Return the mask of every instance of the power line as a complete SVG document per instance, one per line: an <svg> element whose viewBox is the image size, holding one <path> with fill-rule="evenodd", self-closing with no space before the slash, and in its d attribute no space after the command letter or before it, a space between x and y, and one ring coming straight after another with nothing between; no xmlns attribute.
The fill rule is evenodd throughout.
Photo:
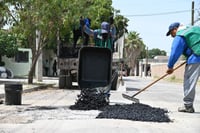
<svg viewBox="0 0 200 133"><path fill-rule="evenodd" d="M163 15L176 14L180 13L191 12L191 10L183 10L179 11L168 12L156 13L146 14L142 14L128 15L123 15L126 17L138 17L151 16L156 16ZM196 10L198 9L194 9L194 11Z"/></svg>

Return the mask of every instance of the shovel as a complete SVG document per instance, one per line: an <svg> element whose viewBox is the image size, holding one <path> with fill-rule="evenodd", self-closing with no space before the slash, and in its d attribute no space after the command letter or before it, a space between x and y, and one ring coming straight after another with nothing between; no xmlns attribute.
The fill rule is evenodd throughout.
<svg viewBox="0 0 200 133"><path fill-rule="evenodd" d="M170 74L167 73L163 75L163 76L156 80L151 83L142 89L141 89L136 93L134 95L130 96L126 94L122 94L123 98L130 100L136 103L139 103L139 99L135 98L134 97L144 91L148 88L154 84L168 75ZM185 64L187 62L183 62L183 63L174 68L173 71L177 70L179 68Z"/></svg>

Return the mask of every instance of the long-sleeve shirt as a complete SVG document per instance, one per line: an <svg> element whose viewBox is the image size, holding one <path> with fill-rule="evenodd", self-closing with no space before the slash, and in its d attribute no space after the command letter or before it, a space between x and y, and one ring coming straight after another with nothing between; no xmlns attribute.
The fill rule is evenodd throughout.
<svg viewBox="0 0 200 133"><path fill-rule="evenodd" d="M191 50L189 47L188 49L188 47L184 38L185 37L179 36L175 36L175 37L172 44L170 57L169 58L168 64L168 68L173 68L174 65L181 55L184 54L186 56L187 60L187 62L185 63L189 64L200 63L200 56L194 55Z"/></svg>
<svg viewBox="0 0 200 133"><path fill-rule="evenodd" d="M99 32L100 31L102 30L100 29L96 29L94 30L90 29L86 24L84 31L85 33L91 36L93 36L94 40L97 38L98 38ZM112 36L112 40L113 42L116 37L116 29L113 25L110 30L111 38Z"/></svg>

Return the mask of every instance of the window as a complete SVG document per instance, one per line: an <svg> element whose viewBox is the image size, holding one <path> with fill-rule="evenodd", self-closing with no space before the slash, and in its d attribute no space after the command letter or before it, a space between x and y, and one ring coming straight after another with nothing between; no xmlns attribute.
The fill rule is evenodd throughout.
<svg viewBox="0 0 200 133"><path fill-rule="evenodd" d="M21 62L25 63L29 61L29 52L27 51L18 51L18 52L15 56L15 62Z"/></svg>

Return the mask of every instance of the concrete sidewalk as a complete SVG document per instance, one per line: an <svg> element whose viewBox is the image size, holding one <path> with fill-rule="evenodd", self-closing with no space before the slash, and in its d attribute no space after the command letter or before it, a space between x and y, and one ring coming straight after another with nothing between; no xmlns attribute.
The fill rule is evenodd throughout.
<svg viewBox="0 0 200 133"><path fill-rule="evenodd" d="M58 86L58 77L43 77L43 81L41 82L39 82L34 79L33 84L28 84L28 79L23 78L19 79L18 78L8 79L0 79L0 99L4 98L5 94L5 84L13 83L22 84L23 92L28 92L43 88L46 88L52 86Z"/></svg>

